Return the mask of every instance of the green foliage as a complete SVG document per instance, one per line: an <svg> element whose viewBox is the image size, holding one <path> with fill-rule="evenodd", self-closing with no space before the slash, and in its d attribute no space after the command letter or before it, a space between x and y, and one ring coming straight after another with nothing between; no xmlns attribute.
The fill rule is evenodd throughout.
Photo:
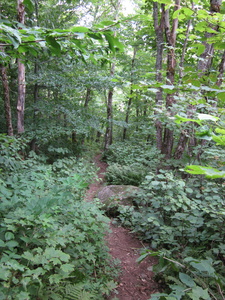
<svg viewBox="0 0 225 300"><path fill-rule="evenodd" d="M84 161L72 157L55 161L52 165L45 164L33 151L26 159L21 159L20 155L15 156L15 161L19 160L19 165L14 164L12 169L7 170L7 166L1 165L2 171L0 175L1 190L0 195L1 201L0 205L1 209L0 218L1 225L0 234L0 274L1 279L0 290L0 299L9 299L100 299L114 287L112 278L115 271L104 240L104 235L108 228L108 219L103 216L97 205L81 201L88 183L93 180L95 168ZM20 147L13 149L12 144L17 139L2 136L2 158L11 160L11 155L17 152Z"/></svg>
<svg viewBox="0 0 225 300"><path fill-rule="evenodd" d="M204 295L205 299L211 299L209 295L215 294L217 298L214 299L220 299L220 288L223 289L225 283L224 262L224 237L225 233L224 228L225 217L224 202L224 183L219 181L214 182L205 180L200 181L190 177L186 182L177 178L170 172L160 170L160 173L156 175L152 173L147 175L141 186L142 190L139 192L139 196L134 200L137 206L131 207L119 207L120 214L119 217L123 224L130 227L143 238L148 241L152 249L162 249L162 253L157 251L156 255L160 256L159 262L154 271L160 275L158 278L165 283L165 293L163 294L152 296L152 299L171 299L170 297L177 299L201 299ZM188 286L188 282L196 282L192 287ZM148 250L141 258L149 255ZM181 264L186 266L180 268Z"/></svg>
<svg viewBox="0 0 225 300"><path fill-rule="evenodd" d="M147 249L138 260L140 261L149 255L152 256L159 256L159 263L154 267L154 271L157 275L155 276L161 277L167 287L166 291L163 293L156 293L151 296L151 300L182 299L194 299L198 300L203 299L209 300L210 299L221 299L222 293L221 289L225 282L222 276L218 275L216 270L218 262L213 262L212 258L208 257L205 259L197 259L192 257L180 258L177 260L166 257L166 251L153 252Z"/></svg>
<svg viewBox="0 0 225 300"><path fill-rule="evenodd" d="M141 183L145 176L147 172L148 171L141 166L137 164L132 164L129 166L124 165L122 166L118 164L111 164L107 169L106 175L106 179L109 184L120 185L132 185L137 186Z"/></svg>
<svg viewBox="0 0 225 300"><path fill-rule="evenodd" d="M116 163L122 166L139 165L144 167L144 170L147 166L148 170L155 171L159 163L162 156L159 152L154 146L144 143L138 143L136 140L132 142L119 142L115 143L109 147L109 149L105 155L108 163L111 164Z"/></svg>

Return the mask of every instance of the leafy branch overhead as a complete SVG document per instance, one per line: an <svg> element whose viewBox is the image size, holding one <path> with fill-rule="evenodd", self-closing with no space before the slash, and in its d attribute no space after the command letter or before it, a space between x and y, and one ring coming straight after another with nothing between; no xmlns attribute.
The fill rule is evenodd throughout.
<svg viewBox="0 0 225 300"><path fill-rule="evenodd" d="M114 32L109 30L107 25L106 29L103 22L97 26L98 30L94 30L81 26L74 26L68 29L49 29L37 27L28 28L23 25L23 29L17 29L13 28L14 23L5 22L0 22L0 47L8 47L12 46L18 53L27 53L37 56L39 49L35 49L33 46L41 48L48 48L54 55L59 55L66 49L71 48L72 50L76 49L82 53L88 53L88 45L95 49L100 44L105 50L109 49L113 53L119 51L123 51L124 47L117 37L114 36ZM110 27L118 25L116 22L111 22ZM109 43L107 47L105 46L106 42Z"/></svg>

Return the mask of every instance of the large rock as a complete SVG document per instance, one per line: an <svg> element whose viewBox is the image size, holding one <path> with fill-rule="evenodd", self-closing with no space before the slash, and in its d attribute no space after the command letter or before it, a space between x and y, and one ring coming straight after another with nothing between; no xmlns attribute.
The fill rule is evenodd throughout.
<svg viewBox="0 0 225 300"><path fill-rule="evenodd" d="M104 205L103 204L103 209L110 215L116 215L117 213L118 205L129 206L133 205L133 200L135 196L140 189L138 187L130 185L110 185L108 186L102 187L98 192L96 196Z"/></svg>

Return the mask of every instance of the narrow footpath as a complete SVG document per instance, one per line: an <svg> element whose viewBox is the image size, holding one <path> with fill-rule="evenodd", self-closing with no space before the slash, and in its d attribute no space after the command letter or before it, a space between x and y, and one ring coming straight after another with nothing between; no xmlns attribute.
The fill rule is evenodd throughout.
<svg viewBox="0 0 225 300"><path fill-rule="evenodd" d="M106 241L110 250L112 257L120 261L121 274L118 279L118 285L116 289L106 300L148 300L153 293L157 292L158 288L157 284L153 279L152 267L155 263L155 258L149 258L140 263L135 262L140 255L140 249L142 249L146 246L139 240L127 229L113 224L113 219L110 223L111 232L106 237ZM101 153L95 157L94 161L97 167L99 168L98 175L99 180L90 185L86 195L86 201L92 201L100 187L104 184L104 176L107 168L107 164L101 160Z"/></svg>

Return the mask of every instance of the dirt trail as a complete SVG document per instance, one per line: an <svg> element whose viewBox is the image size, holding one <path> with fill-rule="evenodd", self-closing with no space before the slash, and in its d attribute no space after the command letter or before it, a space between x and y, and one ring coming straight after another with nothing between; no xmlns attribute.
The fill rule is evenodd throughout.
<svg viewBox="0 0 225 300"><path fill-rule="evenodd" d="M153 277L152 267L156 261L154 258L149 258L138 264L136 261L140 254L140 249L144 249L144 244L135 237L128 229L112 224L113 220L110 223L111 232L105 237L110 250L112 257L121 261L120 265L121 269L121 274L118 280L118 286L114 292L106 299L111 300L146 300L150 299L150 295L156 292L158 287L156 282L154 282ZM101 179L90 185L86 195L86 200L91 202L99 188L103 185L105 172L107 167L106 163L101 161L101 154L95 157L94 162L99 169L97 177Z"/></svg>

